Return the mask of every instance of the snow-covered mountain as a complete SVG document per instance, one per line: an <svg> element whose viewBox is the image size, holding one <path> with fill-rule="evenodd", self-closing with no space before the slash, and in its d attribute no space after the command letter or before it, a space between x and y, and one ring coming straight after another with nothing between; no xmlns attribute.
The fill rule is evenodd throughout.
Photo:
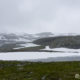
<svg viewBox="0 0 80 80"><path fill-rule="evenodd" d="M80 36L79 34L71 34L73 33L69 34L63 34L57 33L59 34L54 34L50 32L45 32L41 33L33 34L22 33L18 34L20 33L0 33L0 51L11 50L12 49L26 47L24 46L26 43L26 46L31 46L38 44L37 45L39 44L35 41L38 41L40 46L41 45L44 44L42 45L46 46L46 44L50 46L50 48L54 48L52 47L56 46L60 47L58 46L62 47L59 45L63 45L63 41L65 44L70 44L68 46L71 48L80 48L80 44L79 46L80 42ZM74 41L73 43L74 39L76 42L77 43L73 46ZM51 40L55 39L53 38L56 38L55 41L51 41ZM70 40L65 38L68 37L70 38ZM59 38L59 36L64 36L61 38ZM75 36L78 35L79 35L79 36ZM47 40L47 44L46 42ZM28 44L29 42L29 45Z"/></svg>
<svg viewBox="0 0 80 80"><path fill-rule="evenodd" d="M49 37L62 36L70 36L68 35L72 36L70 35L76 36L74 35L78 35L80 34L68 33L70 34L65 33L67 34L60 33L56 33L54 34L50 32L44 32L40 33L34 34L22 33L18 34L20 33L0 33L0 40L14 41L27 41L25 42L30 41L41 38Z"/></svg>
<svg viewBox="0 0 80 80"><path fill-rule="evenodd" d="M31 42L38 39L46 37L51 37L53 34L49 32L45 32L43 33L34 34L22 33L0 33L0 46L4 45L5 44L15 44L20 43L20 44L24 42Z"/></svg>
<svg viewBox="0 0 80 80"><path fill-rule="evenodd" d="M53 34L49 32L45 32L43 33L33 34L21 33L23 34L11 33L0 33L0 40L7 41L23 41L28 42L32 41L36 39L47 37L49 37L53 36Z"/></svg>
<svg viewBox="0 0 80 80"><path fill-rule="evenodd" d="M43 33L38 33L34 35L35 37L40 38L49 37L53 37L55 35L53 33L49 32L41 32Z"/></svg>
<svg viewBox="0 0 80 80"><path fill-rule="evenodd" d="M34 39L32 35L28 34L19 34L21 35L12 33L7 34L5 33L1 33L0 36L0 40L11 41L29 41L33 39Z"/></svg>

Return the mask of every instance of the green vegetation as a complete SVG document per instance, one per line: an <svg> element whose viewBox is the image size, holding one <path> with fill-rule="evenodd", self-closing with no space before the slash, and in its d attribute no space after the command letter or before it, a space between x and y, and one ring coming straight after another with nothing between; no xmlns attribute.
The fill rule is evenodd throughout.
<svg viewBox="0 0 80 80"><path fill-rule="evenodd" d="M80 79L75 79L75 74L80 74L80 62L60 62L46 63L36 62L38 63L28 62L24 61L26 62L9 61L0 61L0 80L78 80Z"/></svg>

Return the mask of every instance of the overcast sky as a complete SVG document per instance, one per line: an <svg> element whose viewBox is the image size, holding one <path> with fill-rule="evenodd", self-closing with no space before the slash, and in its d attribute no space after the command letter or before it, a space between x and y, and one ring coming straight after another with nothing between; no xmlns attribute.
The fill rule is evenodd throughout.
<svg viewBox="0 0 80 80"><path fill-rule="evenodd" d="M0 32L19 32L34 33L45 32L62 33L80 33L80 0L0 0Z"/></svg>

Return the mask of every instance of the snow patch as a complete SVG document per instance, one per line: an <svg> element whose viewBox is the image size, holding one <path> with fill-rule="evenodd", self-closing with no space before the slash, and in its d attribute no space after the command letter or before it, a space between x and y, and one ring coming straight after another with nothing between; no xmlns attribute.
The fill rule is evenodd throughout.
<svg viewBox="0 0 80 80"><path fill-rule="evenodd" d="M46 50L50 51L48 50L54 51L58 51L69 52L69 53L74 52L72 53L78 52L79 54L80 50L80 49L75 49L63 48L52 48L52 49L48 47L50 46L47 46L43 49L41 50Z"/></svg>
<svg viewBox="0 0 80 80"><path fill-rule="evenodd" d="M25 61L29 60L40 59L55 58L58 57L56 58L61 57L73 57L77 56L80 57L80 53L54 53L46 52L48 53L44 52L11 52L7 53L0 53L0 60L16 60L23 61L27 60Z"/></svg>
<svg viewBox="0 0 80 80"><path fill-rule="evenodd" d="M27 43L25 44L20 44L21 47L13 48L15 49L19 49L24 48L27 47L25 48L30 47L34 47L39 46L41 45L37 45L32 43Z"/></svg>

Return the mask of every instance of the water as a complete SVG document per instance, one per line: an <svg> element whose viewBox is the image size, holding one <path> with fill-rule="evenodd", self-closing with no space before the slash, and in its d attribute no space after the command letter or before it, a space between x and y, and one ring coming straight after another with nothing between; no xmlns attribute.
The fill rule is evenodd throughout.
<svg viewBox="0 0 80 80"><path fill-rule="evenodd" d="M48 52L10 52L6 53L0 53L0 60L12 61L16 60L14 61L33 61L37 62L39 61L42 62L40 61L44 62L48 62L61 61L80 61L80 53L60 53L50 52L52 53Z"/></svg>

